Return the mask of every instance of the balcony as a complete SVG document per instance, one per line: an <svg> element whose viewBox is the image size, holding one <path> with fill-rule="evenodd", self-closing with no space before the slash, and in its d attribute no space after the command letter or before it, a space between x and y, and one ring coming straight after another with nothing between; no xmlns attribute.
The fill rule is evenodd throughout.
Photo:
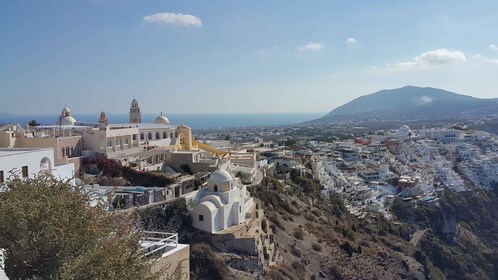
<svg viewBox="0 0 498 280"><path fill-rule="evenodd" d="M150 257L156 255L162 255L173 249L178 248L178 234L176 233L157 232L151 231L144 231L142 238L140 242L141 247L141 251L144 257Z"/></svg>

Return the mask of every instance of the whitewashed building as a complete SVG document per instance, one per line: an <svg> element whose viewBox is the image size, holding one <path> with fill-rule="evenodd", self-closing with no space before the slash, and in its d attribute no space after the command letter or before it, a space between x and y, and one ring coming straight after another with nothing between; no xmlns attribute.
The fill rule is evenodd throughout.
<svg viewBox="0 0 498 280"><path fill-rule="evenodd" d="M69 179L74 177L75 173L73 163L58 165L54 165L54 151L50 148L40 149L18 148L0 148L0 184L1 184L9 180L9 178L13 172L22 178L32 178L41 172L48 172L57 178L62 179Z"/></svg>
<svg viewBox="0 0 498 280"><path fill-rule="evenodd" d="M240 183L240 179L234 177L227 171L220 169L212 173L208 181L207 187L200 190L187 200L192 201L194 206L190 212L194 227L204 231L214 233L235 225L241 224L245 221L247 213L252 211L255 206L251 197L245 186Z"/></svg>

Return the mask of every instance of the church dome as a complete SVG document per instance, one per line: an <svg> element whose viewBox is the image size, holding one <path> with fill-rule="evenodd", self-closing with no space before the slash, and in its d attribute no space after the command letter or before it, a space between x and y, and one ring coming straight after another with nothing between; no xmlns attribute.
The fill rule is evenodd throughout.
<svg viewBox="0 0 498 280"><path fill-rule="evenodd" d="M61 125L73 125L77 122L76 121L73 117L69 116L61 118Z"/></svg>
<svg viewBox="0 0 498 280"><path fill-rule="evenodd" d="M138 107L138 102L135 98L132 100L131 107Z"/></svg>
<svg viewBox="0 0 498 280"><path fill-rule="evenodd" d="M230 174L230 173L225 170L220 169L215 171L211 174L211 175L209 179L210 182L228 182L233 180L233 178Z"/></svg>
<svg viewBox="0 0 498 280"><path fill-rule="evenodd" d="M406 133L410 132L410 128L406 125L404 125L400 127L398 131L399 133L408 134Z"/></svg>
<svg viewBox="0 0 498 280"><path fill-rule="evenodd" d="M71 112L69 108L67 106L63 106L65 107L62 109L61 115L64 119L64 117L69 117L71 116Z"/></svg>
<svg viewBox="0 0 498 280"><path fill-rule="evenodd" d="M168 118L162 115L162 112L161 115L156 118L154 122L154 123L159 124L168 124L170 123Z"/></svg>
<svg viewBox="0 0 498 280"><path fill-rule="evenodd" d="M70 114L71 113L69 108L65 106L62 110L62 114L64 115L65 114Z"/></svg>

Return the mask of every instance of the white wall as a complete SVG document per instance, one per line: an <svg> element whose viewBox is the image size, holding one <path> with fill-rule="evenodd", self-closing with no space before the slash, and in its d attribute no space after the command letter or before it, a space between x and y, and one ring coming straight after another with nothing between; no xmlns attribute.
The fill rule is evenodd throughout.
<svg viewBox="0 0 498 280"><path fill-rule="evenodd" d="M59 178L65 179L74 177L74 165L73 163L55 166L54 159L54 153L53 149L21 149L0 149L0 171L4 171L4 179L6 182L10 175L10 171L14 169L18 172L18 175L22 177L22 166L28 166L28 177L32 178L40 172L42 159L47 158L49 163L49 167L52 171L52 174Z"/></svg>
<svg viewBox="0 0 498 280"><path fill-rule="evenodd" d="M41 160L45 157L49 159L52 167L54 167L54 154L53 149L0 149L0 171L4 171L4 176L6 180L8 176L10 176L9 172L14 169L19 172L19 176L22 176L21 172L23 166L28 166L28 177L33 178L35 174L39 173L41 169L40 168Z"/></svg>

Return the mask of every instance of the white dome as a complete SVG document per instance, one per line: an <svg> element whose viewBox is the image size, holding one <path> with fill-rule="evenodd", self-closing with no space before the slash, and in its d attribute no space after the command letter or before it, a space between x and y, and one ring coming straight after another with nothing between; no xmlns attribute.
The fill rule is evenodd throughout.
<svg viewBox="0 0 498 280"><path fill-rule="evenodd" d="M170 123L167 117L166 117L162 115L161 115L155 119L154 123L159 124L168 124Z"/></svg>
<svg viewBox="0 0 498 280"><path fill-rule="evenodd" d="M233 178L230 174L230 173L225 170L220 169L215 171L211 174L211 175L209 179L210 182L228 182L233 180Z"/></svg>
<svg viewBox="0 0 498 280"><path fill-rule="evenodd" d="M65 117L61 118L61 125L73 125L77 122L76 121L73 117L69 116L67 117Z"/></svg>
<svg viewBox="0 0 498 280"><path fill-rule="evenodd" d="M62 110L62 111L63 116L66 112L66 114L70 114L70 111L68 107L64 107Z"/></svg>
<svg viewBox="0 0 498 280"><path fill-rule="evenodd" d="M409 135L407 134L411 131L410 128L406 125L404 125L400 127L398 131L398 134L405 135Z"/></svg>

